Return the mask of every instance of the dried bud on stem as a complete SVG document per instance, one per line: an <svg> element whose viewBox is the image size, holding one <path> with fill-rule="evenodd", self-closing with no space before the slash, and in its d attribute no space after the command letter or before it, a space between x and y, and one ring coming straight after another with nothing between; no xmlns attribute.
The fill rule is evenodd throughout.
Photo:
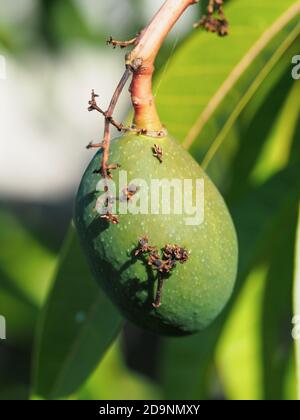
<svg viewBox="0 0 300 420"><path fill-rule="evenodd" d="M112 38L112 35L107 41L107 45L112 45L114 49L115 48L118 46L121 48L125 48L130 46L135 45L137 44L139 33L137 36L130 40L126 41L119 41Z"/></svg>
<svg viewBox="0 0 300 420"><path fill-rule="evenodd" d="M152 149L153 151L153 156L157 158L161 164L163 161L163 151L161 147L155 144L154 145Z"/></svg>
<svg viewBox="0 0 300 420"><path fill-rule="evenodd" d="M176 267L176 263L179 262L183 264L188 260L189 256L188 251L184 248L176 244L172 245L166 244L159 254L157 246L149 246L148 236L144 236L138 241L138 246L134 252L134 256L141 256L147 259L142 259L147 265L151 266L152 269L158 273L158 284L155 301L152 305L156 308L159 308L161 304L161 299L164 281L169 277L172 271Z"/></svg>
<svg viewBox="0 0 300 420"><path fill-rule="evenodd" d="M203 28L209 32L216 33L222 37L228 35L228 29L229 25L227 20L225 17L223 10L223 0L210 0L207 10L207 15L204 15L194 26L195 28L199 27ZM218 19L214 17L215 11L218 15Z"/></svg>

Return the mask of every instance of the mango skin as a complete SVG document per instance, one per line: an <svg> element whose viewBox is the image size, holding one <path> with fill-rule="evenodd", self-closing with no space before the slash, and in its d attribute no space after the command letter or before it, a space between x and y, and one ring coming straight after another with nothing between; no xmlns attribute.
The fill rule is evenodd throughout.
<svg viewBox="0 0 300 420"><path fill-rule="evenodd" d="M127 170L129 183L136 178L144 179L150 185L152 179L204 179L204 207L205 215L203 224L191 226L185 224L186 214L178 215L127 214L120 216L120 222L117 226L104 221L95 210L96 199L102 192L96 191L100 176L93 171L99 169L102 152L101 150L94 156L84 174L77 194L75 206L75 224L84 250L96 279L124 316L137 325L158 334L176 336L194 333L207 327L223 309L232 294L237 272L238 251L237 238L232 220L222 197L210 179L198 164L179 144L169 137L155 139L145 136L139 136L129 133L112 141L110 151L110 163L120 163L121 168L113 171L113 179L116 183L118 192L119 170ZM156 290L157 280L152 271L142 260L133 256L139 239L147 234L150 244L162 248L167 244L179 244L190 252L189 260L184 264L178 264L169 278L165 281L161 306L158 310L152 307ZM151 154L154 143L163 148L163 164Z"/></svg>

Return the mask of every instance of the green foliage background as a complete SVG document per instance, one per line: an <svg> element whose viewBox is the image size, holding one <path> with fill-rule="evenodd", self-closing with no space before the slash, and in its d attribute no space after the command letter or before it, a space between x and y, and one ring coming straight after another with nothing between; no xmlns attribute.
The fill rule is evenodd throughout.
<svg viewBox="0 0 300 420"><path fill-rule="evenodd" d="M0 399L42 398L103 399L296 399L299 395L299 343L292 338L292 317L300 314L299 283L300 246L299 231L300 159L300 82L291 78L292 57L300 53L300 0L231 0L226 3L226 13L231 24L230 37L222 39L200 31L192 31L181 40L175 53L165 66L172 46L167 42L159 57L156 93L161 118L171 132L206 169L223 194L231 210L238 234L240 247L239 275L234 295L224 312L210 328L194 336L176 339L149 336L127 325L94 282L80 250L72 223L61 250L49 244L48 232L36 232L13 212L3 206L0 212L0 313L9 320L9 339L0 343ZM90 29L75 2L42 0L39 5L34 28L23 27L19 32L0 21L0 46L17 57L22 57L33 42L53 54L58 54L72 42L100 44L112 28ZM131 339L131 352L136 344L142 355L148 345L155 350L150 372L132 367L130 352L123 343ZM125 37L140 29L139 12L140 2L131 0L133 12L120 35ZM139 341L134 343L132 330Z"/></svg>

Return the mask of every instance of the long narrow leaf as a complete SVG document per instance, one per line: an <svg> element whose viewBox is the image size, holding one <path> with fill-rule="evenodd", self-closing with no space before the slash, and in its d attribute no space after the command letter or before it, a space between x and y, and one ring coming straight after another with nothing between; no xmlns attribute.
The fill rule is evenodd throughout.
<svg viewBox="0 0 300 420"><path fill-rule="evenodd" d="M297 374L298 396L299 401L300 399L300 205L299 207L299 211L298 224L296 245L295 266L295 278L294 301L294 311L295 315L294 320L294 335L296 350L296 358Z"/></svg>
<svg viewBox="0 0 300 420"><path fill-rule="evenodd" d="M164 388L166 397L174 399L179 398L198 398L204 396L202 385L214 356L214 350L220 336L220 333L250 270L259 260L273 242L279 221L285 217L295 205L300 197L300 165L290 167L273 177L265 184L255 189L232 209L233 214L237 229L241 253L238 281L233 298L221 316L217 319L213 325L204 331L192 337L177 339L164 339ZM186 366L187 370L185 384L176 372L182 372Z"/></svg>
<svg viewBox="0 0 300 420"><path fill-rule="evenodd" d="M117 311L99 288L92 277L76 235L72 227L62 252L61 259L52 290L48 297L39 325L34 362L34 394L40 396L48 398L58 398L68 396L77 390L94 370L121 328L121 317Z"/></svg>

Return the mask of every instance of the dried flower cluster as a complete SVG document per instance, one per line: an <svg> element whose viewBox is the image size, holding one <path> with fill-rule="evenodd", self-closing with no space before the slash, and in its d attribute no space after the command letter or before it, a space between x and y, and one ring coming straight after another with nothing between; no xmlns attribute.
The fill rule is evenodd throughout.
<svg viewBox="0 0 300 420"><path fill-rule="evenodd" d="M225 17L223 9L223 0L210 0L207 10L207 14L202 17L199 22L194 25L196 27L201 27L209 32L216 33L220 36L224 36L228 35L228 29L229 25L227 20ZM215 13L217 13L218 17L214 17Z"/></svg>
<svg viewBox="0 0 300 420"><path fill-rule="evenodd" d="M153 156L157 158L161 164L163 161L163 151L161 147L155 144L154 145L152 149L153 153Z"/></svg>
<svg viewBox="0 0 300 420"><path fill-rule="evenodd" d="M130 201L133 197L139 190L140 188L137 186L133 184L130 184L130 185L123 189L123 196L121 198L122 201Z"/></svg>
<svg viewBox="0 0 300 420"><path fill-rule="evenodd" d="M137 248L134 253L135 256L141 256L146 257L146 261L147 265L151 266L153 270L158 271L158 278L159 282L157 290L155 302L153 304L154 307L157 308L161 305L161 298L163 285L163 281L170 275L172 270L176 267L176 263L178 262L182 264L188 260L189 256L188 251L182 247L176 244L169 244L165 245L163 249L159 252L156 246L150 246L148 241L148 237L144 236L139 240Z"/></svg>

